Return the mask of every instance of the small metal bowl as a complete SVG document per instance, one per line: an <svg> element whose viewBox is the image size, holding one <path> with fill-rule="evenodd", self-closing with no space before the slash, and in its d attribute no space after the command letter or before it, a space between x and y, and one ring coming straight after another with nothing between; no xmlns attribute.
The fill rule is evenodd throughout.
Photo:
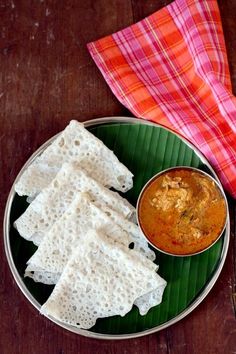
<svg viewBox="0 0 236 354"><path fill-rule="evenodd" d="M137 219L139 227L143 234L149 244L157 250L165 254L178 257L182 257L191 256L202 253L211 247L219 240L223 233L225 229L227 221L228 209L228 205L226 197L223 188L220 183L217 182L216 179L207 173L199 169L193 167L183 166L178 166L176 167L172 167L164 170L158 173L151 178L144 186L139 195L136 208L137 212ZM222 228L220 232L216 237L214 241L209 245L202 249L193 253L186 253L182 254L174 253L169 252L153 243L143 229L142 224L140 218L140 203L145 192L148 187L158 178L162 175L174 170L187 170L191 171L196 172L205 176L209 179L213 181L215 185L218 189L225 203L225 220Z"/></svg>

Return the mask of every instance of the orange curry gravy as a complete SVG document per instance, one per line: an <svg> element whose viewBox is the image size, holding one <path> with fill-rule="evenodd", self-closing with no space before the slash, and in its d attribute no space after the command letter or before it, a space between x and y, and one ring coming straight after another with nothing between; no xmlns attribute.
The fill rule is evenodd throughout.
<svg viewBox="0 0 236 354"><path fill-rule="evenodd" d="M200 172L189 169L177 168L162 174L152 181L143 192L140 200L138 213L140 225L144 233L151 243L165 252L178 255L187 255L199 252L212 244L219 236L224 226L226 219L226 203L219 189L213 180Z"/></svg>

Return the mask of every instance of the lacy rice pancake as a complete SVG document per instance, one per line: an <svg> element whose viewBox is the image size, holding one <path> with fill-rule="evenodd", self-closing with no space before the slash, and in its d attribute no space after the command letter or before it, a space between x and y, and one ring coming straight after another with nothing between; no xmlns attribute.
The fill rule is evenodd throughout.
<svg viewBox="0 0 236 354"><path fill-rule="evenodd" d="M127 246L131 243L135 244L133 248L151 260L155 260L155 253L148 247L148 243L142 235L137 225L129 221L119 214L106 207L103 209L96 206L86 194L78 193L76 197L67 210L53 225L51 229L45 235L37 250L26 264L28 264L25 275L32 277L35 281L39 281L48 284L55 284L58 280L73 252L79 243L87 242L85 235L89 229L97 229L102 230L112 238L118 242Z"/></svg>
<svg viewBox="0 0 236 354"><path fill-rule="evenodd" d="M34 244L39 245L43 239L45 234L48 232L53 225L63 214L68 208L78 193L82 192L86 192L99 208L101 206L106 206L121 214L126 218L132 218L135 212L135 208L125 199L121 197L118 193L112 191L105 187L90 176L75 162L65 162L56 176L47 187L42 190L32 202L23 214L15 221L14 225L17 229L20 235L27 240L34 242Z"/></svg>
<svg viewBox="0 0 236 354"><path fill-rule="evenodd" d="M156 273L158 266L146 258L141 254L109 238L103 233L93 230L89 230L85 237L86 241L78 244L73 253L51 295L45 304L41 307L41 313L52 316L58 320L76 327L87 329L92 327L98 318L102 318L117 315L123 316L131 310L134 304L138 306L141 314L145 314L150 308L159 304L162 300L162 295L167 283Z"/></svg>
<svg viewBox="0 0 236 354"><path fill-rule="evenodd" d="M111 150L106 147L101 140L98 139L85 128L84 125L74 120L72 120L68 125L50 145L45 149L41 155L37 157L25 171L15 185L15 191L21 196L25 195L33 198L42 191L42 189L48 186L62 167L63 163L67 162L76 161L88 174L92 174L93 178L108 188L112 187L120 191L125 192L133 187L132 174L118 159Z"/></svg>
<svg viewBox="0 0 236 354"><path fill-rule="evenodd" d="M206 249L215 242L222 233L226 220L226 214L227 210L224 196L214 180L207 175L196 169L182 167L171 169L160 174L151 180L143 191L141 195L138 207L138 216L140 225L143 232L150 242L160 250L173 255L191 255L202 251Z"/></svg>

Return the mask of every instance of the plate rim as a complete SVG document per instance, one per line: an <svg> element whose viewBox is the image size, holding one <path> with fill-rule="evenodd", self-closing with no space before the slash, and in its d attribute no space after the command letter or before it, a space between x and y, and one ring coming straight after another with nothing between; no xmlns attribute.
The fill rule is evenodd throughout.
<svg viewBox="0 0 236 354"><path fill-rule="evenodd" d="M189 314L203 301L215 284L222 270L228 251L230 236L230 221L228 208L227 204L227 219L224 240L218 264L213 275L200 292L192 303L176 316L160 325L154 327L140 332L125 334L105 334L93 332L86 330L77 328L63 323L55 319L48 315L46 316L49 320L72 333L79 334L86 337L107 340L121 340L141 337L147 335L157 332L170 326L180 321ZM60 132L49 139L43 144L33 153L22 167L14 181L8 196L4 212L3 227L4 248L8 264L14 279L21 291L30 303L39 311L41 306L27 288L18 272L13 259L10 244L10 217L11 207L15 194L14 186L24 171L32 162L60 133ZM117 116L115 117L110 117L96 118L83 122L85 128L99 125L103 125L113 123L118 123L137 124L148 125L156 127L160 127L172 133L185 142L185 144L191 148L208 167L222 188L223 189L222 185L216 173L207 159L193 144L176 132L160 124L138 118Z"/></svg>

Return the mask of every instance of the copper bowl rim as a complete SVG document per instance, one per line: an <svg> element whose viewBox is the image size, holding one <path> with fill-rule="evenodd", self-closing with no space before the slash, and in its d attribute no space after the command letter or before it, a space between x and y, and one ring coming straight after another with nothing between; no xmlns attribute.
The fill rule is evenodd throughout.
<svg viewBox="0 0 236 354"><path fill-rule="evenodd" d="M227 216L229 211L228 208L228 204L227 199L222 186L215 178L206 172L198 168L189 166L176 166L165 169L159 172L149 179L145 185L143 187L139 195L136 206L136 216L139 228L148 243L155 249L160 252L171 256L180 257L187 257L196 255L204 252L210 248L220 239L223 234L226 227L227 221ZM168 171L176 170L180 170L182 169L189 170L197 172L200 174L204 175L213 181L219 190L224 200L225 204L225 221L221 230L221 231L214 241L210 245L199 251L191 253L184 254L180 254L168 252L158 247L153 243L152 243L148 237L145 233L141 225L139 214L140 202L143 195L146 190L151 183L158 178L163 174L170 172Z"/></svg>

